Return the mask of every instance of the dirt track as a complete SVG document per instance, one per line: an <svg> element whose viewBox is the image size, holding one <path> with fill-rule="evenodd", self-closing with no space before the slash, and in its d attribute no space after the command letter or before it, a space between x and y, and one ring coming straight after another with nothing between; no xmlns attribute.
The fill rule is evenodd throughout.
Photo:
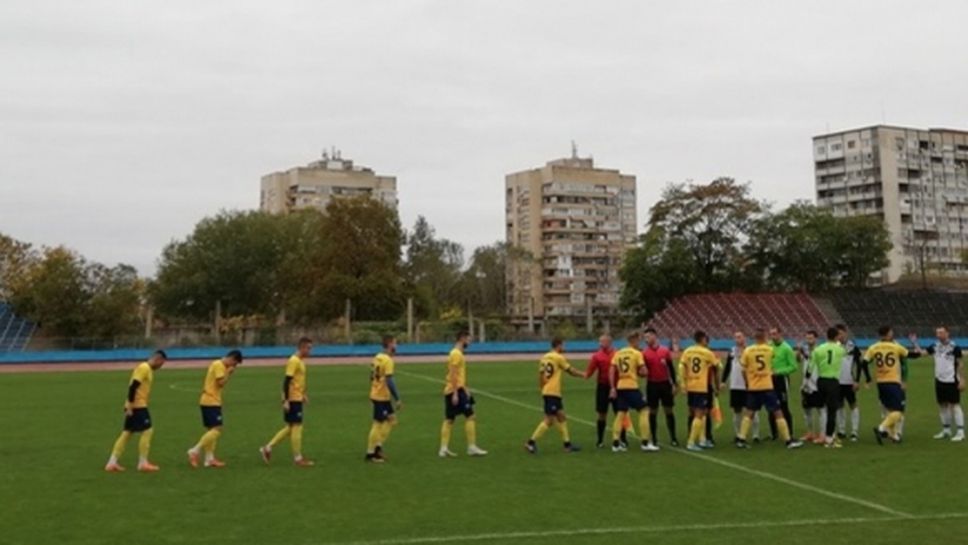
<svg viewBox="0 0 968 545"><path fill-rule="evenodd" d="M130 370L136 361L110 362L43 363L7 364L0 365L0 374L21 373L107 371ZM469 362L489 362L536 361L541 355L533 353L529 354L468 354ZM368 364L372 361L370 357L333 357L329 358L308 358L308 365L337 365ZM212 360L170 360L165 367L169 369L192 369L203 368L210 364ZM420 356L399 356L394 358L396 363L425 363L438 361L443 363L447 356L442 355L422 355ZM247 359L243 365L247 367L263 367L282 366L286 363L284 358ZM590 353L576 353L567 355L572 360L582 366L588 360Z"/></svg>

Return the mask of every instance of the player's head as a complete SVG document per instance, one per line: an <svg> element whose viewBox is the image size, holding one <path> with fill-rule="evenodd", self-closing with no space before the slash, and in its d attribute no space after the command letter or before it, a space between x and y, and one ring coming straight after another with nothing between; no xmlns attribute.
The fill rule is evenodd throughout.
<svg viewBox="0 0 968 545"><path fill-rule="evenodd" d="M733 338L736 345L742 347L746 345L746 336L744 332L740 331L736 331L733 335Z"/></svg>
<svg viewBox="0 0 968 545"><path fill-rule="evenodd" d="M656 345L658 341L658 337L657 332L654 327L647 327L644 331L644 335L646 343L650 346Z"/></svg>
<svg viewBox="0 0 968 545"><path fill-rule="evenodd" d="M838 327L834 326L829 328L828 329L826 334L827 336L827 340L832 342L840 340L842 333Z"/></svg>
<svg viewBox="0 0 968 545"><path fill-rule="evenodd" d="M774 342L778 344L784 341L781 328L777 326L769 328L769 333L770 339Z"/></svg>
<svg viewBox="0 0 968 545"><path fill-rule="evenodd" d="M705 347L708 343L708 337L706 333L702 330L698 330L694 332L693 341L697 344Z"/></svg>
<svg viewBox="0 0 968 545"><path fill-rule="evenodd" d="M233 349L228 352L223 358L223 363L230 367L234 367L241 364L243 361L243 355L241 351L237 349Z"/></svg>
<svg viewBox="0 0 968 545"><path fill-rule="evenodd" d="M754 332L754 338L757 344L767 343L767 333L765 329L761 328L757 328Z"/></svg>
<svg viewBox="0 0 968 545"><path fill-rule="evenodd" d="M626 335L626 339L629 346L637 348L639 347L641 340L641 335L637 330L633 330Z"/></svg>
<svg viewBox="0 0 968 545"><path fill-rule="evenodd" d="M838 331L838 339L842 342L846 342L849 335L847 325L840 323L834 326Z"/></svg>
<svg viewBox="0 0 968 545"><path fill-rule="evenodd" d="M311 352L313 344L312 340L308 337L301 337L298 342L297 347L297 352L299 357L303 358L308 357Z"/></svg>
<svg viewBox="0 0 968 545"><path fill-rule="evenodd" d="M894 333L892 327L888 325L885 325L878 328L878 334L881 339L885 341L893 340Z"/></svg>
<svg viewBox="0 0 968 545"><path fill-rule="evenodd" d="M806 342L811 345L815 345L818 339L818 334L816 330L811 329L811 330L806 331L805 336Z"/></svg>
<svg viewBox="0 0 968 545"><path fill-rule="evenodd" d="M940 326L936 328L935 335L938 340L943 343L947 343L950 338L950 334L949 330L947 326Z"/></svg>
<svg viewBox="0 0 968 545"><path fill-rule="evenodd" d="M466 349L470 344L471 335L467 330L462 330L457 333L456 340L456 344L460 346L462 349Z"/></svg>
<svg viewBox="0 0 968 545"><path fill-rule="evenodd" d="M607 350L612 347L612 337L607 334L602 334L599 339L599 344L601 348Z"/></svg>
<svg viewBox="0 0 968 545"><path fill-rule="evenodd" d="M390 354L394 354L396 350L397 345L397 341L394 335L383 335L381 344L383 349L385 353Z"/></svg>
<svg viewBox="0 0 968 545"><path fill-rule="evenodd" d="M551 341L551 349L556 352L560 353L564 351L564 339L560 337L554 337Z"/></svg>
<svg viewBox="0 0 968 545"><path fill-rule="evenodd" d="M168 357L165 351L159 349L152 353L148 360L149 366L153 369L158 369L163 366L166 361L167 361Z"/></svg>

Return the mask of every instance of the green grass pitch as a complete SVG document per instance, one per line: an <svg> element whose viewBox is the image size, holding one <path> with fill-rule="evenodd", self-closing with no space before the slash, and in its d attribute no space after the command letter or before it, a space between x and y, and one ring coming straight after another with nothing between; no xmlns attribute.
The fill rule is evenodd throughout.
<svg viewBox="0 0 968 545"><path fill-rule="evenodd" d="M183 454L202 432L196 401L204 370L179 369L176 361L156 373L151 407L155 430L152 458L163 470L150 476L133 472L136 442L129 444L124 475L101 471L119 427L128 372L0 374L0 542L10 545L48 543L230 544L445 543L715 543L879 543L957 542L968 528L966 497L968 445L931 440L938 427L930 364L913 365L904 445L877 447L870 431L879 416L874 389L861 391L863 438L836 452L813 446L792 453L771 442L745 452L732 448L729 420L717 431L718 449L698 456L667 448L658 454L618 453L594 449L593 383L565 376L565 400L574 440L586 449L578 454L563 454L555 429L544 438L539 456L527 456L522 446L541 416L534 363L471 363L468 380L477 396L479 443L492 453L486 458L437 459L436 453L442 410L443 363L398 364L397 382L406 405L386 447L389 463L379 467L362 461L370 417L367 366L312 366L308 375L311 401L306 410L305 452L317 462L316 468L300 469L289 464L287 442L277 448L272 467L265 467L256 451L282 424L278 401L282 368L241 368L226 390L225 427L218 453L230 465L222 470L191 470ZM463 428L458 422L451 448L463 455ZM685 435L684 397L677 399L680 437ZM796 432L803 431L798 397L795 393ZM667 438L662 417L659 437Z"/></svg>

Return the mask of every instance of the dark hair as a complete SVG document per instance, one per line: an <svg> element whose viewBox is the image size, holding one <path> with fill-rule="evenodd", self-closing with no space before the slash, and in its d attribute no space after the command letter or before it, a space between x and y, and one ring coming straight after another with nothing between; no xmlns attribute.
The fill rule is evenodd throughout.
<svg viewBox="0 0 968 545"><path fill-rule="evenodd" d="M817 337L819 336L817 331L813 329L810 329L806 331L807 336L808 335L811 335L815 337Z"/></svg>
<svg viewBox="0 0 968 545"><path fill-rule="evenodd" d="M773 326L769 329L772 331L776 331L777 333L781 333L784 331L778 326Z"/></svg>
<svg viewBox="0 0 968 545"><path fill-rule="evenodd" d="M159 356L163 359L167 360L168 356L164 350L158 349L152 354Z"/></svg>
<svg viewBox="0 0 968 545"><path fill-rule="evenodd" d="M834 328L835 328L840 331L846 332L847 331L847 327L846 325L842 323L837 323L839 324L835 324Z"/></svg>
<svg viewBox="0 0 968 545"><path fill-rule="evenodd" d="M300 338L298 342L298 346L301 347L307 344L311 344L313 342L311 338L305 336Z"/></svg>
<svg viewBox="0 0 968 545"><path fill-rule="evenodd" d="M237 349L234 349L229 351L226 355L227 358L235 359L238 363L242 363L243 359L243 355L241 351Z"/></svg>
<svg viewBox="0 0 968 545"><path fill-rule="evenodd" d="M878 335L882 337L886 336L892 331L892 327L888 325L884 325L878 328Z"/></svg>
<svg viewBox="0 0 968 545"><path fill-rule="evenodd" d="M754 338L758 340L761 340L766 338L767 333L765 329L761 327L754 329Z"/></svg>
<svg viewBox="0 0 968 545"><path fill-rule="evenodd" d="M946 331L950 332L950 331L947 325L941 325L937 326L937 329L942 329Z"/></svg>
<svg viewBox="0 0 968 545"><path fill-rule="evenodd" d="M382 337L382 344L383 348L388 348L391 343L395 340L395 336L387 334Z"/></svg>
<svg viewBox="0 0 968 545"><path fill-rule="evenodd" d="M839 336L840 330L836 327L830 327L827 331L827 339L830 340L834 340Z"/></svg>
<svg viewBox="0 0 968 545"><path fill-rule="evenodd" d="M469 331L465 330L461 330L457 333L456 338L456 340L460 340L466 337L469 337L470 335Z"/></svg>
<svg viewBox="0 0 968 545"><path fill-rule="evenodd" d="M707 334L704 331L700 330L696 330L693 336L693 340L697 343L701 343L703 340L707 338Z"/></svg>
<svg viewBox="0 0 968 545"><path fill-rule="evenodd" d="M653 334L657 334L657 332L655 328L650 326L651 327L647 327L644 331L644 333L649 334L649 333Z"/></svg>
<svg viewBox="0 0 968 545"><path fill-rule="evenodd" d="M565 340L560 337L554 337L551 341L551 347L553 348L557 348L563 345L564 341Z"/></svg>
<svg viewBox="0 0 968 545"><path fill-rule="evenodd" d="M641 336L638 330L632 330L626 335L626 339L629 343L633 343L638 341Z"/></svg>

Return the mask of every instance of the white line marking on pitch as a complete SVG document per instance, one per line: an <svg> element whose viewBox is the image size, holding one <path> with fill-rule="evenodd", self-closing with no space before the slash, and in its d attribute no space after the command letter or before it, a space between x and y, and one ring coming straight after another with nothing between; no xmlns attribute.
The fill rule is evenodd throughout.
<svg viewBox="0 0 968 545"><path fill-rule="evenodd" d="M809 526L824 526L834 524L862 524L896 522L896 517L875 517L832 518L828 519L803 519L784 521L741 522L729 523L689 524L678 525L598 528L582 528L563 530L503 532L445 536L436 536L384 539L380 540L345 542L332 545L414 545L436 543L488 541L579 536L598 536L635 533L661 533L683 531L739 530ZM967 518L968 513L942 514L904 517L904 521L926 521Z"/></svg>
<svg viewBox="0 0 968 545"><path fill-rule="evenodd" d="M693 453L680 449L671 448L665 450L684 455L732 469L814 493L865 507L898 517L907 518L912 518L914 515L876 503L831 491L790 479L768 472L757 470L702 454ZM521 402L500 395L477 389L472 389L471 392L512 405L539 412L543 411L538 407ZM432 382L443 383L444 381L423 375L397 369L397 373ZM569 415L569 420L591 426L595 426L594 422Z"/></svg>

